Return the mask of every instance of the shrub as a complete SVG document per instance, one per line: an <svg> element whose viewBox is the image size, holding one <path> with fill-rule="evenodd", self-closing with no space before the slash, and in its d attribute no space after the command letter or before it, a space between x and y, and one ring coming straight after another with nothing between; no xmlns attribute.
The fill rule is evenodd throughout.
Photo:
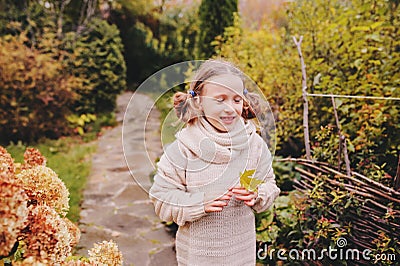
<svg viewBox="0 0 400 266"><path fill-rule="evenodd" d="M57 59L50 53L43 53L36 49L27 47L25 43L27 39L24 33L19 36L6 36L0 37L0 134L1 142L21 140L30 141L35 141L40 137L56 138L69 132L68 124L65 118L70 112L70 106L74 103L76 96L73 89L81 84L79 80L63 71L62 58Z"/></svg>
<svg viewBox="0 0 400 266"><path fill-rule="evenodd" d="M116 98L119 93L126 89L126 68L123 56L123 46L119 35L119 31L115 25L109 25L106 21L98 19L93 19L88 28L80 37L72 32L68 33L65 39L64 48L72 56L68 59L67 66L67 71L84 80L84 85L75 89L80 96L74 107L75 112L79 114L87 113L92 114L104 113L113 111L116 105Z"/></svg>

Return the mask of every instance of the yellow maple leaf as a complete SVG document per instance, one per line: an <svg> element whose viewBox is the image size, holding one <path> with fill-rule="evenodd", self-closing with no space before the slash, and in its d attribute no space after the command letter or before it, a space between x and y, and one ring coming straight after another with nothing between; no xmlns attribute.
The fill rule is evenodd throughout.
<svg viewBox="0 0 400 266"><path fill-rule="evenodd" d="M265 182L263 180L259 180L251 177L255 173L255 169L251 169L253 170L246 170L242 173L240 173L240 182L241 186L245 188L250 191L254 192L258 192L258 185L259 185Z"/></svg>

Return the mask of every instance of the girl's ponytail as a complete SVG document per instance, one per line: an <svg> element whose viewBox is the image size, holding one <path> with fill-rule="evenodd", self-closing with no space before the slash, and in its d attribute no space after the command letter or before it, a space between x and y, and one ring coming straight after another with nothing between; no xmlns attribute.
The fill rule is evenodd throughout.
<svg viewBox="0 0 400 266"><path fill-rule="evenodd" d="M196 118L199 114L199 108L196 103L196 99L191 96L190 94L181 92L176 92L173 97L173 101L175 112L178 117L182 122L187 123L191 123L195 117Z"/></svg>
<svg viewBox="0 0 400 266"><path fill-rule="evenodd" d="M261 99L259 95L255 93L252 93L248 92L245 96L245 100L243 106L242 117L246 119L250 119L254 118L262 112L263 112L263 108L261 103Z"/></svg>

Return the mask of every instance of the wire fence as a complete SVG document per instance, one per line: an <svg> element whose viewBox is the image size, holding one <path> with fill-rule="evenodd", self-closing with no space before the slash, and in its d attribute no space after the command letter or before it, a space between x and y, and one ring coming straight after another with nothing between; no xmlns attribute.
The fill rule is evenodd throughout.
<svg viewBox="0 0 400 266"><path fill-rule="evenodd" d="M337 98L341 98L360 99L364 99L381 100L400 101L400 98L394 97L389 97L371 96L365 96L349 95L327 94L309 93L306 93L306 96L313 97L327 97L331 98L332 97Z"/></svg>

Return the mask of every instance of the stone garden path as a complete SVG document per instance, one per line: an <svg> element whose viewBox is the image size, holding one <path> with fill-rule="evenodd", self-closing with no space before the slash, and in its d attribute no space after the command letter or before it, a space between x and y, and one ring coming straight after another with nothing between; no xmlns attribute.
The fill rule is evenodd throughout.
<svg viewBox="0 0 400 266"><path fill-rule="evenodd" d="M140 101L135 107L136 112L133 121L128 121L127 125L132 137L125 145L127 160L133 160L137 166L129 170L125 160L122 144L122 122L125 110L133 93L125 93L119 96L117 103L117 116L118 126L107 131L99 138L97 151L92 160L92 169L85 190L81 213L80 226L82 234L78 247L78 254L87 256L87 250L93 247L93 243L114 239L123 255L124 265L147 266L164 265L162 266L177 265L173 248L174 244L174 239L165 229L154 212L153 206L146 192L135 182L130 173L137 175L150 177L154 170L143 162L148 161L146 151L140 149L144 142L143 125L146 118L147 120L145 137L149 155L153 161L161 154L161 146L159 134L159 115L158 111L152 111L147 119L142 111L144 105L152 104L152 100L144 95L140 95Z"/></svg>

